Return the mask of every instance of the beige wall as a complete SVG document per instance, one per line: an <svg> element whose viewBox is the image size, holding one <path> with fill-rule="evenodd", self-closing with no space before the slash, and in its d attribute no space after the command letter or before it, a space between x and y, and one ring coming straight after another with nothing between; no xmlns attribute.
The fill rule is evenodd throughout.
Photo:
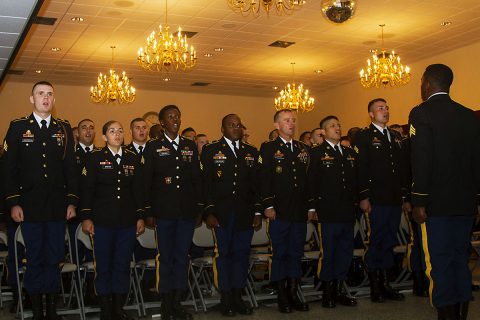
<svg viewBox="0 0 480 320"><path fill-rule="evenodd" d="M247 127L250 135L250 142L258 146L267 139L269 132L273 129L272 119L274 112L271 97L267 98L248 97L159 91L139 91L136 101L129 105L117 105L113 104L107 105L91 103L89 96L89 87L65 86L55 84L56 109L54 114L58 117L68 119L74 127L82 118L89 118L95 121L97 129L96 145L103 145L101 138L101 126L107 121L113 119L118 120L127 128L131 120L136 117L140 117L148 111L158 111L163 106L169 104L176 104L182 110L182 129L191 126L199 133L206 133L211 140L221 138L220 123L223 116L229 113L237 113ZM0 93L1 106L0 111L0 135L3 139L9 124L10 120L30 114L32 110L29 97L32 84L8 82ZM129 132L126 136L126 143L130 142Z"/></svg>
<svg viewBox="0 0 480 320"><path fill-rule="evenodd" d="M367 109L368 102L373 99L379 97L385 98L389 104L391 113L390 123L407 124L410 110L421 102L420 95L420 79L425 69L429 64L442 63L451 67L454 73L454 80L451 90L451 95L453 99L470 108L476 110L480 109L480 84L479 80L480 72L480 66L476 62L474 57L480 55L480 42L442 54L409 65L412 70L411 82L404 86L396 88L380 88L366 89L361 86L359 81L355 81L328 91L316 95L316 109L308 115L300 115L300 131L318 127L320 119L330 114L338 115L342 124L343 134L346 134L348 129L354 126L364 127L369 124Z"/></svg>
<svg viewBox="0 0 480 320"><path fill-rule="evenodd" d="M126 128L131 119L152 110L157 111L166 104L176 104L182 109L182 127L192 126L200 133L206 133L212 141L220 136L220 119L228 113L238 113L251 134L251 142L257 146L266 139L268 134L273 127L272 118L274 111L272 104L273 97L262 98L160 91L140 90L136 101L130 105L100 105L90 102L88 87L64 86L56 84L56 116L67 119L74 125L84 118L90 118L95 121L99 133L103 123L111 119L120 120ZM444 63L452 68L455 76L452 88L452 97L459 102L475 110L479 110L480 95L479 82L480 68L473 58L480 53L480 42L458 49L410 65L412 69L411 82L403 87L395 88L365 89L356 81L325 92L314 94L316 101L316 110L311 113L299 115L299 132L317 127L320 119L329 114L336 114L341 120L344 133L352 126L365 126L369 123L366 108L368 101L377 97L384 97L391 107L391 123L407 123L410 109L420 102L420 78L426 66L432 63ZM4 136L10 120L27 115L32 111L29 99L31 84L7 81L0 92L0 137ZM97 134L96 144L102 145L100 134Z"/></svg>

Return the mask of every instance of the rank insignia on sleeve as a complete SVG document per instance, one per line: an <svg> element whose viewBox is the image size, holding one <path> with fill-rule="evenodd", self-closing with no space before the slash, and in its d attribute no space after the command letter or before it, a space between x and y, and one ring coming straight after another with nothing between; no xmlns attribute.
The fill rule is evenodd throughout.
<svg viewBox="0 0 480 320"><path fill-rule="evenodd" d="M82 171L82 175L86 176L87 175L87 171L85 167L84 167Z"/></svg>
<svg viewBox="0 0 480 320"><path fill-rule="evenodd" d="M259 155L258 159L258 163L261 164L263 163L262 157Z"/></svg>
<svg viewBox="0 0 480 320"><path fill-rule="evenodd" d="M357 146L354 146L354 150L358 155L359 151L359 150Z"/></svg>
<svg viewBox="0 0 480 320"><path fill-rule="evenodd" d="M8 145L6 141L4 141L3 148L5 152L7 151L8 147Z"/></svg>
<svg viewBox="0 0 480 320"><path fill-rule="evenodd" d="M409 130L410 136L414 136L416 134L416 130L412 124L410 124L410 128Z"/></svg>
<svg viewBox="0 0 480 320"><path fill-rule="evenodd" d="M143 154L141 158L141 163L144 164L145 162L145 158L144 160Z"/></svg>
<svg viewBox="0 0 480 320"><path fill-rule="evenodd" d="M200 170L203 170L203 164L204 163L200 162Z"/></svg>

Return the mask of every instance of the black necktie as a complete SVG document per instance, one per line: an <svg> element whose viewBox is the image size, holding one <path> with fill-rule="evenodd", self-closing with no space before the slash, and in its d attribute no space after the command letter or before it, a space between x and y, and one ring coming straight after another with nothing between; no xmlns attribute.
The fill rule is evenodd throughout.
<svg viewBox="0 0 480 320"><path fill-rule="evenodd" d="M238 158L238 150L237 146L236 141L232 141L233 150L236 158L237 156Z"/></svg>
<svg viewBox="0 0 480 320"><path fill-rule="evenodd" d="M85 152L88 153L90 152L90 147L85 147Z"/></svg>
<svg viewBox="0 0 480 320"><path fill-rule="evenodd" d="M121 156L118 154L117 153L114 157L117 163L118 164L119 164L121 160Z"/></svg>
<svg viewBox="0 0 480 320"><path fill-rule="evenodd" d="M142 146L140 146L138 147L139 151L139 155L142 155L143 153L143 148L145 147Z"/></svg>
<svg viewBox="0 0 480 320"><path fill-rule="evenodd" d="M45 132L47 128L47 122L44 118L40 123L41 123L41 128L42 132Z"/></svg>
<svg viewBox="0 0 480 320"><path fill-rule="evenodd" d="M335 151L339 154L338 155L342 156L342 154L338 145L335 145L334 147Z"/></svg>
<svg viewBox="0 0 480 320"><path fill-rule="evenodd" d="M286 142L286 144L287 148L291 151L293 151L291 147L291 145L292 147L291 142Z"/></svg>
<svg viewBox="0 0 480 320"><path fill-rule="evenodd" d="M383 129L383 134L390 143L389 135L388 137L388 132L386 128Z"/></svg>
<svg viewBox="0 0 480 320"><path fill-rule="evenodd" d="M175 142L173 139L172 144L176 151L178 148L178 143L177 145L176 140Z"/></svg>

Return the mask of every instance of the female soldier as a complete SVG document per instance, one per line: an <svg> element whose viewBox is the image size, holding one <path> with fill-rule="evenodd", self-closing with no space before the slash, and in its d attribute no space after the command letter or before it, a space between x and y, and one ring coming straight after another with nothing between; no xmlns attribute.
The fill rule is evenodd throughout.
<svg viewBox="0 0 480 320"><path fill-rule="evenodd" d="M144 221L143 172L138 156L127 149L122 147L124 136L122 125L116 121L109 121L102 127L103 139L107 142L105 147L92 153L82 171L82 191L81 195L82 203L81 215L83 232L90 235L94 250L95 274L95 287L101 307L101 320L119 319L126 320L131 318L122 310L129 288L130 263L137 235L144 232Z"/></svg>

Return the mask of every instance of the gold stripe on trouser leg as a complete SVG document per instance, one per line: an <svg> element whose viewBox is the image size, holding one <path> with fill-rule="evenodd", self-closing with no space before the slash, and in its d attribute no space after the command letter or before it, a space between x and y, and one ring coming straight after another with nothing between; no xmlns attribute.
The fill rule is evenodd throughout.
<svg viewBox="0 0 480 320"><path fill-rule="evenodd" d="M425 222L421 224L422 242L423 249L425 258L426 269L425 273L429 280L429 297L430 303L433 307L432 295L434 284L431 274L432 268L431 261L428 244L427 231L426 223Z"/></svg>
<svg viewBox="0 0 480 320"><path fill-rule="evenodd" d="M219 252L216 234L215 232L215 228L212 228L212 233L214 241L214 255L212 261L212 266L214 277L214 286L218 289L219 289L218 280L218 271L217 267L216 260L219 256Z"/></svg>
<svg viewBox="0 0 480 320"><path fill-rule="evenodd" d="M97 276L96 261L95 248L93 234L89 234L90 239L92 247L93 264L94 272L94 290L96 295L98 296L98 294L96 288L96 280ZM78 260L78 257L77 258Z"/></svg>
<svg viewBox="0 0 480 320"><path fill-rule="evenodd" d="M412 272L411 260L412 248L414 245L414 236L413 227L411 222L409 218L408 219L408 214L405 213L409 229L410 237L409 242L407 246L407 257L406 255L407 263L407 267L409 272ZM417 244L416 244L417 246L419 245Z"/></svg>
<svg viewBox="0 0 480 320"><path fill-rule="evenodd" d="M367 229L367 239L364 241L365 249L363 256L363 260L365 264L366 263L365 258L369 248L371 239L371 226L370 217L370 213L366 212L364 213ZM368 266L367 264L367 268L368 270Z"/></svg>
<svg viewBox="0 0 480 320"><path fill-rule="evenodd" d="M155 257L155 267L156 265L155 276L156 276L155 281L156 281L155 286L157 293L159 293L160 277L160 253L158 245L157 229L155 226L154 230L154 234L157 251L157 253Z"/></svg>
<svg viewBox="0 0 480 320"><path fill-rule="evenodd" d="M319 258L317 268L317 277L320 278L320 273L321 273L324 256L323 239L321 229L321 223L318 223L317 225L319 240Z"/></svg>
<svg viewBox="0 0 480 320"><path fill-rule="evenodd" d="M266 233L269 240L268 251L269 251L268 266L268 274L270 280L271 278L272 258L273 254L273 249L272 242L269 230L270 224L270 219L267 218L266 223Z"/></svg>

